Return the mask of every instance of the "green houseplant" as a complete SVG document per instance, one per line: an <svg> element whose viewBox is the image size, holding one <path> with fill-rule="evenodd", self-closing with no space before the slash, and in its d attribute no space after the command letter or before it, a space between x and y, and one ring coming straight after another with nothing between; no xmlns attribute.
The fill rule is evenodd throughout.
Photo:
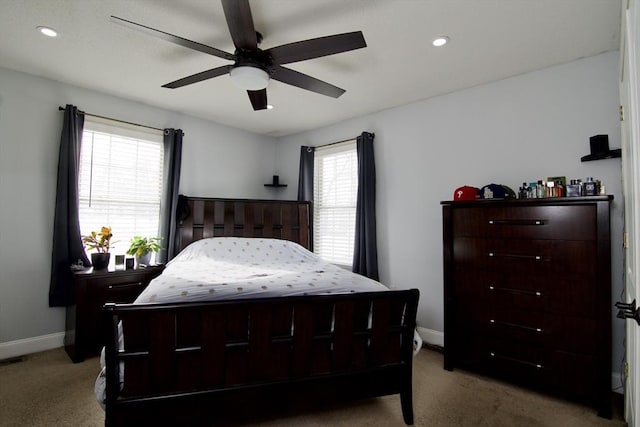
<svg viewBox="0 0 640 427"><path fill-rule="evenodd" d="M148 237L134 236L130 242L130 246L126 253L135 257L138 265L149 265L151 254L160 250L163 249L160 245L161 237Z"/></svg>
<svg viewBox="0 0 640 427"><path fill-rule="evenodd" d="M111 227L106 226L102 226L100 232L92 231L88 235L82 236L82 242L87 250L94 250L97 252L91 253L91 261L94 269L104 269L108 266L110 258L109 250L111 246L112 231Z"/></svg>

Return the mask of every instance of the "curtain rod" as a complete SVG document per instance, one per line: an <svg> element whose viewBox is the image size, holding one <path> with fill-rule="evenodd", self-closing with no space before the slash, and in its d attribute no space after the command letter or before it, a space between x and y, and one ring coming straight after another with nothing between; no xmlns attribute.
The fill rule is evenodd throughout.
<svg viewBox="0 0 640 427"><path fill-rule="evenodd" d="M326 144L317 146L313 147L315 148L322 148L331 146L347 142L351 141L356 139L358 137L353 137L355 138L351 138L339 141Z"/></svg>
<svg viewBox="0 0 640 427"><path fill-rule="evenodd" d="M83 111L78 110L78 113L87 116L89 116L103 119L110 120L118 122L135 126L138 126L159 131L164 132L164 129L162 129L150 126L143 125L126 121L112 118L98 115L94 114L87 113ZM66 107L59 106L59 111L64 111Z"/></svg>
<svg viewBox="0 0 640 427"><path fill-rule="evenodd" d="M326 144L317 146L313 147L315 148L321 148L330 146L347 142L358 139L357 138L357 135L356 137L350 138L343 140ZM374 135L373 133L372 135Z"/></svg>

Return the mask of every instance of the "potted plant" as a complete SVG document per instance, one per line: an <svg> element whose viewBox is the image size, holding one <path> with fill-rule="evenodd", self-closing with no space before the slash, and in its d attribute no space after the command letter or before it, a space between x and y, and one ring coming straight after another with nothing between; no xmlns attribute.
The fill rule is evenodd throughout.
<svg viewBox="0 0 640 427"><path fill-rule="evenodd" d="M135 256L137 265L149 265L151 254L163 249L160 245L161 237L148 237L134 236L131 240L129 248L126 253Z"/></svg>
<svg viewBox="0 0 640 427"><path fill-rule="evenodd" d="M88 235L82 236L82 242L87 250L95 250L96 252L91 254L91 261L94 269L104 269L108 266L110 258L109 250L111 246L111 242L112 234L111 227L102 226L100 232L93 231Z"/></svg>

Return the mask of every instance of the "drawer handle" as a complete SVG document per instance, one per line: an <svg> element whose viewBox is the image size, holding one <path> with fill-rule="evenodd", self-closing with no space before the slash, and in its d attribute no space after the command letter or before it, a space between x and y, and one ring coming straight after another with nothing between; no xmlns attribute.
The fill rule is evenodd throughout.
<svg viewBox="0 0 640 427"><path fill-rule="evenodd" d="M514 323L508 322L498 322L494 319L490 319L490 324L494 325L498 325L510 327L524 330L539 333L543 333L543 328L533 327Z"/></svg>
<svg viewBox="0 0 640 427"><path fill-rule="evenodd" d="M541 364L523 360L506 356L498 354L494 352L490 352L489 354L491 358L498 359L516 363L527 366L536 368L537 369L543 369L543 365Z"/></svg>
<svg viewBox="0 0 640 427"><path fill-rule="evenodd" d="M541 220L537 219L529 220L509 220L489 219L488 222L491 225L504 225L523 226L521 225L530 226L536 226L545 225L549 220Z"/></svg>
<svg viewBox="0 0 640 427"><path fill-rule="evenodd" d="M509 293L513 294L522 295L541 297L543 292L539 291L523 290L519 289L507 288L497 288L492 285L489 285L489 290L493 291L497 291Z"/></svg>
<svg viewBox="0 0 640 427"><path fill-rule="evenodd" d="M107 289L112 290L110 289L124 288L133 287L137 287L142 286L142 282L134 282L132 283L128 283L112 285L108 285L107 288Z"/></svg>
<svg viewBox="0 0 640 427"><path fill-rule="evenodd" d="M488 254L489 257L516 258L519 259L527 259L539 261L544 260L544 257L540 255L532 255L510 254L506 254L490 252Z"/></svg>

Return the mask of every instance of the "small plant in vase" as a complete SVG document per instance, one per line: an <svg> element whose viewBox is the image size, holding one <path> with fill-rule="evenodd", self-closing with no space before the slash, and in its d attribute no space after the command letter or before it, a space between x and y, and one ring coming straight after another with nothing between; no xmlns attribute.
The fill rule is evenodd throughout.
<svg viewBox="0 0 640 427"><path fill-rule="evenodd" d="M111 246L112 231L111 227L102 226L100 232L93 231L89 234L82 237L82 242L87 250L94 250L97 252L91 253L91 261L94 269L104 269L108 266L110 258L109 250Z"/></svg>
<svg viewBox="0 0 640 427"><path fill-rule="evenodd" d="M160 245L161 237L148 237L134 236L131 240L129 249L125 252L129 255L135 256L137 265L149 265L151 254L159 251L163 249Z"/></svg>

